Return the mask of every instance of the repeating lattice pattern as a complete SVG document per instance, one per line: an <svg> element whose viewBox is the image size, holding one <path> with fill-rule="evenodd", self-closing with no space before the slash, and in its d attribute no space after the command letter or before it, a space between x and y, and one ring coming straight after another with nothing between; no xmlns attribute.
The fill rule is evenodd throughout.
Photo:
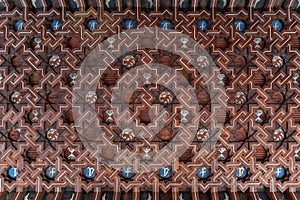
<svg viewBox="0 0 300 200"><path fill-rule="evenodd" d="M226 3L226 10L219 9L219 1L210 2L207 9L201 9L206 2L191 0L191 8L181 9L178 1L169 3L170 10L159 11L165 4L155 0L153 9L147 8L142 1L134 1L133 8L125 8L126 2L117 1L109 8L101 1L36 1L36 7L29 1L13 1L1 0L0 5L1 10L0 17L0 111L1 122L0 155L0 191L3 199L148 199L148 193L155 199L282 199L299 199L299 164L297 155L300 141L299 94L299 42L299 11L296 1L266 1L263 8L256 10L255 1L246 3L234 1ZM202 143L196 136L190 149L172 165L173 175L168 181L161 180L157 171L135 175L130 181L125 180L119 172L98 162L91 152L84 147L75 129L71 113L73 84L72 73L77 74L85 57L105 39L124 30L124 22L127 18L134 20L137 28L159 26L163 19L171 20L174 32L179 31L198 41L211 56L225 78L221 80L226 90L223 95L226 106L226 122L219 132L218 141L212 149L204 155L197 153ZM157 51L140 51L130 53L136 58L136 65L168 61L170 67L187 69L182 71L189 81L195 81L185 62L175 55ZM108 108L101 100L111 96L110 89L112 82L123 74L122 57L111 65L117 74L101 81L98 93L99 118L101 123L105 123L104 111ZM132 115L141 121L147 121L147 115L142 115L145 102L149 103L151 98L157 98L152 103L159 103L158 94L165 88L154 87L148 92L149 100L141 96L143 91L137 91L136 96L132 97ZM113 141L122 147L138 151L138 145L123 140L115 125L106 125ZM204 128L210 122L208 117L216 114L214 110L210 110L210 103L205 103L199 112L202 116L200 122ZM204 181L197 178L197 170L204 166L211 170L210 178ZM246 179L240 180L235 175L235 170L243 165L249 170ZM83 169L88 166L95 169L96 177L91 180L84 178ZM57 176L53 181L47 178L44 171L48 166L56 168ZM246 30L240 32L234 28L235 19L243 19L247 24ZM280 180L273 176L278 166L283 166L287 171L285 178ZM210 26L206 32L197 29L197 23L200 19L208 19ZM13 181L6 172L11 166L19 170L19 177ZM60 19L62 23L61 29L57 31L51 30L50 24L52 19ZM275 19L280 19L284 25L283 31L275 31L271 21ZM89 19L97 19L99 26L96 30L88 31L87 24ZM218 152L222 146L228 150L225 160L218 160ZM14 30L14 22L21 18L25 23L21 31ZM151 143L160 147L164 142L157 136ZM75 160L68 159L70 146L75 150ZM264 123L258 123L257 110L263 111L261 118ZM174 104L168 108L171 113L176 109L176 98ZM274 55L283 58L283 64L278 60L273 61ZM174 113L170 119L179 119L179 114ZM39 36L40 42L32 41ZM263 39L258 43L254 38ZM54 55L58 55L60 60L55 59ZM38 42L39 48L33 48ZM217 81L219 77L211 77Z"/></svg>

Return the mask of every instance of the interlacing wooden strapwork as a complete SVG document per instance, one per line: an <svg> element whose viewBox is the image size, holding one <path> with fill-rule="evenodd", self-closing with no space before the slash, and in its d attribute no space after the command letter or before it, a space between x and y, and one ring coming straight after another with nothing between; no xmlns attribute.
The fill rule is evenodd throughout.
<svg viewBox="0 0 300 200"><path fill-rule="evenodd" d="M0 199L134 199L192 200L208 199L300 199L300 163L300 108L300 50L300 29L300 0L282 1L260 0L252 1L152 0L136 0L132 1L110 0L0 0L0 133ZM164 180L160 177L158 171L136 174L128 180L123 177L121 172L108 167L97 160L96 156L83 145L74 126L71 109L73 92L81 65L88 54L107 38L123 31L128 27L125 22L129 19L133 21L136 28L161 26L163 20L170 20L174 32L179 31L196 40L210 55L220 70L220 75L211 78L225 87L224 101L226 106L225 123L218 133L218 140L205 155L200 154L199 150L208 133L206 129L212 116L217 115L219 111L210 109L211 105L204 89L198 88L197 96L200 107L199 114L201 124L190 149L171 165L173 174L171 178ZM99 114L99 119L113 143L136 152L141 151L141 143L131 141L133 137L129 131L122 133L114 123L110 123L111 114L107 103L112 93L111 88L128 67L156 62L181 70L183 75L196 88L201 85L200 77L192 73L194 69L176 54L150 49L128 53L112 64L111 71L99 80L99 87L96 93L90 93L85 100L96 104ZM180 107L175 96L171 92L160 94L169 90L160 86L151 86L149 90L138 90L132 98L131 113L141 126L152 122L148 115L150 104L171 104L166 108L171 118L167 129L152 140L150 146L161 148L167 141L171 130L175 130L173 121L181 120L179 112L174 114ZM209 177L205 180L199 179L197 172L202 166L210 170ZM242 175L241 167L245 167L248 173L245 178L237 178ZM96 175L91 180L86 176L90 175L88 169L93 169ZM206 65L206 60L199 60L200 65ZM208 24L197 23L205 18ZM113 156L110 151L105 153L108 157ZM123 44L113 44L121 49ZM46 167L53 167L57 171L52 171ZM285 176L280 178L284 169ZM48 178L55 174L55 179Z"/></svg>

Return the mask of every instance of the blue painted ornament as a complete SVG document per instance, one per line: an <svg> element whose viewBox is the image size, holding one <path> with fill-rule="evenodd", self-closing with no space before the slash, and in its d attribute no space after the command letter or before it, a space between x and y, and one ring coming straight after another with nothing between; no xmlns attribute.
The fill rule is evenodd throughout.
<svg viewBox="0 0 300 200"><path fill-rule="evenodd" d="M246 28L246 24L244 20L241 20L239 19L235 21L234 24L235 29L239 31L244 31Z"/></svg>
<svg viewBox="0 0 300 200"><path fill-rule="evenodd" d="M88 167L84 168L83 172L83 176L88 179L91 179L95 177L96 175L96 170L92 167Z"/></svg>
<svg viewBox="0 0 300 200"><path fill-rule="evenodd" d="M91 31L96 30L98 28L99 24L99 22L95 19L92 19L88 20L87 24L87 28Z"/></svg>
<svg viewBox="0 0 300 200"><path fill-rule="evenodd" d="M51 179L55 179L55 178L57 175L57 170L55 168L51 167L47 167L45 171L45 174L47 178Z"/></svg>
<svg viewBox="0 0 300 200"><path fill-rule="evenodd" d="M160 27L161 28L165 30L168 30L173 28L172 23L169 19L164 19L162 22L161 20Z"/></svg>
<svg viewBox="0 0 300 200"><path fill-rule="evenodd" d="M172 169L169 167L164 167L160 169L159 170L159 176L164 179L169 179L172 175Z"/></svg>
<svg viewBox="0 0 300 200"><path fill-rule="evenodd" d="M281 179L285 177L286 173L286 171L284 167L280 166L281 167L276 168L274 174L274 175L277 179Z"/></svg>
<svg viewBox="0 0 300 200"><path fill-rule="evenodd" d="M274 29L278 31L282 31L284 26L283 22L281 20L277 19L276 19L272 21L272 26Z"/></svg>
<svg viewBox="0 0 300 200"><path fill-rule="evenodd" d="M133 169L130 167L123 167L121 171L122 178L123 177L126 179L131 179L134 175Z"/></svg>
<svg viewBox="0 0 300 200"><path fill-rule="evenodd" d="M11 179L16 179L19 175L17 168L11 167L7 170L7 176Z"/></svg>
<svg viewBox="0 0 300 200"><path fill-rule="evenodd" d="M236 173L237 178L242 179L246 178L248 174L248 172L247 168L246 168L243 166L239 168L237 168L235 173Z"/></svg>
<svg viewBox="0 0 300 200"><path fill-rule="evenodd" d="M197 24L198 29L205 32L206 31L207 31L209 27L209 23L206 19L202 19L198 21Z"/></svg>
<svg viewBox="0 0 300 200"><path fill-rule="evenodd" d="M53 31L58 31L61 27L62 26L62 22L58 19L53 19L52 21L51 19L50 26Z"/></svg>
<svg viewBox="0 0 300 200"><path fill-rule="evenodd" d="M23 20L16 20L14 23L14 29L15 31L19 31L22 30L25 24Z"/></svg>
<svg viewBox="0 0 300 200"><path fill-rule="evenodd" d="M131 20L132 19L128 19L124 21L123 28L128 30L135 29L136 25L135 21Z"/></svg>
<svg viewBox="0 0 300 200"><path fill-rule="evenodd" d="M210 171L207 167L203 167L199 169L197 173L197 176L201 179L207 179L210 175Z"/></svg>

